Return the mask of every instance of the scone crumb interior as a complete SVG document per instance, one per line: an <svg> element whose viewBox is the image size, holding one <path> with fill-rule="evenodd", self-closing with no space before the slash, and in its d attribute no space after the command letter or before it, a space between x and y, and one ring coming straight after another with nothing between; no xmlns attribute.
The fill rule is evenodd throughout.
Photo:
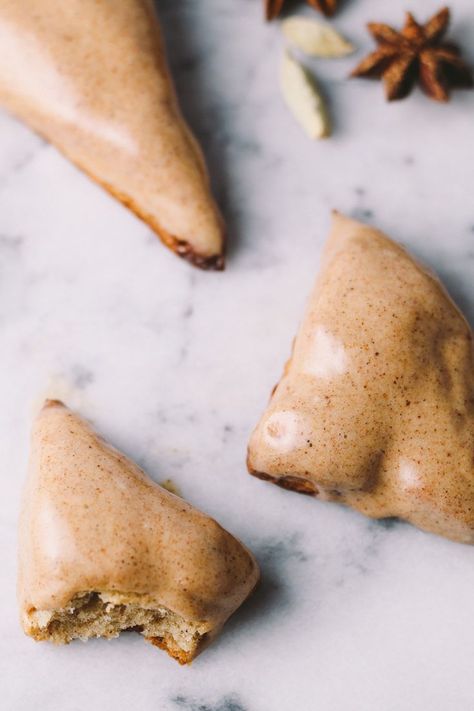
<svg viewBox="0 0 474 711"><path fill-rule="evenodd" d="M31 610L27 615L26 623L33 638L39 641L47 640L59 644L66 644L75 639L87 640L96 637L115 638L124 630L132 630L140 632L147 640L164 649L182 664L189 663L205 639L208 627L205 622L188 621L165 607L152 606L146 600L140 600L140 596L131 596L113 592L100 592L92 591L79 593L73 597L65 607L54 610Z"/></svg>

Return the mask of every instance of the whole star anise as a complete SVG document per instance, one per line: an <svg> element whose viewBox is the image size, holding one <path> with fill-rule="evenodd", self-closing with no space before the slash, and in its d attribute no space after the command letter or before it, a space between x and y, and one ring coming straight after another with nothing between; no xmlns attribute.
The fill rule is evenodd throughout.
<svg viewBox="0 0 474 711"><path fill-rule="evenodd" d="M306 0L309 5L315 9L318 10L326 16L331 16L335 13L338 4L338 0ZM266 19L271 20L277 17L282 11L285 4L286 0L264 0L265 12Z"/></svg>
<svg viewBox="0 0 474 711"><path fill-rule="evenodd" d="M388 25L377 23L369 23L368 28L378 45L377 49L363 60L353 71L351 77L381 78L385 85L386 98L390 101L404 98L411 92L416 82L431 99L444 102L449 100L450 89L473 87L472 71L461 58L459 48L454 44L442 41L449 26L450 16L449 8L445 7L423 25L419 24L411 13L407 13L405 25L400 33Z"/></svg>

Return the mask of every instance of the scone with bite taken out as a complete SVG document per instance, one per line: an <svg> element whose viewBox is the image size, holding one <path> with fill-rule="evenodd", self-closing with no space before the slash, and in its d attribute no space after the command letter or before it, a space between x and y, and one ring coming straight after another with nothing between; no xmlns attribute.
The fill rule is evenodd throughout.
<svg viewBox="0 0 474 711"><path fill-rule="evenodd" d="M67 643L76 638L115 637L123 630L136 629L151 643L164 649L181 663L188 663L213 639L228 618L252 592L259 578L258 566L252 554L235 538L212 519L156 484L135 464L108 444L83 420L58 401L46 401L33 427L29 474L25 489L20 524L18 595L22 625L26 633L36 639Z"/></svg>

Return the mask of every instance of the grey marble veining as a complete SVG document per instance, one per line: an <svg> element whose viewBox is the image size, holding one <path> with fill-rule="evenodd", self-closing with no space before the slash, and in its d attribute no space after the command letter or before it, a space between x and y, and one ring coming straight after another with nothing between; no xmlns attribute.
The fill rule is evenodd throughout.
<svg viewBox="0 0 474 711"><path fill-rule="evenodd" d="M229 230L229 264L224 274L198 273L166 251L145 226L22 125L0 114L0 437L2 496L0 503L0 705L9 711L69 711L137 708L146 711L426 711L471 711L474 705L472 620L474 615L474 550L420 532L401 522L372 522L341 508L277 489L245 474L245 452L248 436L281 372L317 267L333 207L378 226L405 244L441 275L450 291L474 324L474 92L458 92L448 106L438 105L417 93L402 103L386 105L380 84L345 79L355 60L372 47L363 25L371 19L400 24L406 5L403 1L346 0L334 22L360 49L359 55L338 61L310 61L329 100L335 131L332 140L311 144L281 103L276 72L283 44L277 23L263 24L260 0L160 0L158 4L180 97L187 117L202 142ZM30 413L41 394L52 389L92 420L105 436L139 462L158 482L172 477L187 500L213 515L254 550L262 566L263 583L252 599L229 621L220 639L189 668L182 668L132 633L110 643L99 640L62 648L36 644L22 635L15 615L16 521L27 456ZM474 11L470 0L454 0L452 33L474 64ZM435 1L411 0L411 8L423 18L438 9Z"/></svg>

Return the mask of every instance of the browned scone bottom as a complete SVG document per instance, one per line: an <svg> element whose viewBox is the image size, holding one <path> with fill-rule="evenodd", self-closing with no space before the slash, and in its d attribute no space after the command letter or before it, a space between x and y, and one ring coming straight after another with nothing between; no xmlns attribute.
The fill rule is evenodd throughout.
<svg viewBox="0 0 474 711"><path fill-rule="evenodd" d="M190 243L166 231L153 215L140 208L138 204L130 197L121 192L106 182L102 181L92 174L88 176L104 189L150 227L164 245L180 257L196 267L206 271L223 271L225 268L225 244L224 229L222 226L222 251L216 254L205 254L197 252ZM88 173L87 168L77 165L83 172ZM73 157L70 161L74 162Z"/></svg>
<svg viewBox="0 0 474 711"><path fill-rule="evenodd" d="M309 480L290 475L272 476L267 473L257 471L253 469L249 463L247 463L248 470L250 474L264 481L268 481L284 489L316 497L318 494L318 490L314 483Z"/></svg>

